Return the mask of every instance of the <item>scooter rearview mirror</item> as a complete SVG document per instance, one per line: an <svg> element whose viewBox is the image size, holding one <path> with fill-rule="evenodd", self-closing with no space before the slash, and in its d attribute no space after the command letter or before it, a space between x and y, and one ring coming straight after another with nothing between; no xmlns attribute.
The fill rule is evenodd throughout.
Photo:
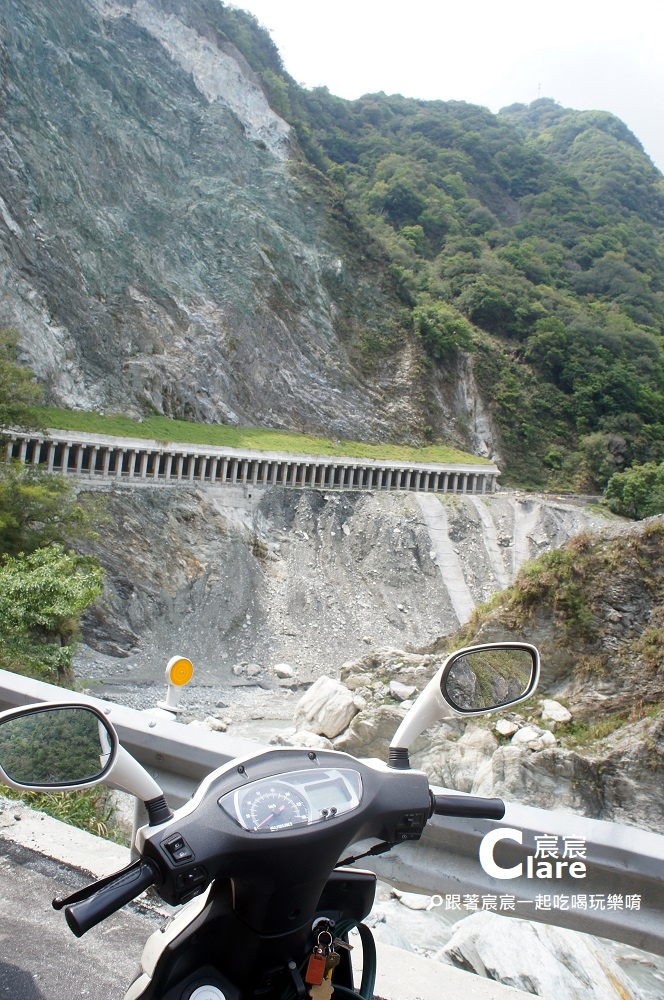
<svg viewBox="0 0 664 1000"><path fill-rule="evenodd" d="M517 702L528 696L532 689L536 660L532 649L518 647L489 646L479 649L462 651L452 656L446 664L440 679L441 692L444 698L455 711L465 714L491 711Z"/></svg>
<svg viewBox="0 0 664 1000"><path fill-rule="evenodd" d="M14 788L41 791L57 789L76 790L103 782L110 786L130 793L144 802L150 825L156 825L172 818L172 813L157 782L119 743L115 729L102 712L91 704L41 703L32 706L10 710L0 714L0 782Z"/></svg>
<svg viewBox="0 0 664 1000"><path fill-rule="evenodd" d="M539 679L540 661L538 650L532 644L520 642L486 644L463 648L450 654L420 695L398 728L389 748L388 765L404 769L410 767L408 751L413 742L434 722L449 718L477 715L516 704L530 696L535 691Z"/></svg>
<svg viewBox="0 0 664 1000"><path fill-rule="evenodd" d="M39 790L80 788L100 782L111 768L117 755L118 743L116 733L102 714L92 707L80 705L55 705L45 704L4 713L0 720L0 780L12 787Z"/></svg>

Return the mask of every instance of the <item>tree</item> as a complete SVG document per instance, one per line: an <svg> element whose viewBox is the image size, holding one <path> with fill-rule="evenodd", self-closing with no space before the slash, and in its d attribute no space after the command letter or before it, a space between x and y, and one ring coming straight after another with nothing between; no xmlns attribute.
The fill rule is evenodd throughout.
<svg viewBox="0 0 664 1000"><path fill-rule="evenodd" d="M635 465L626 471L613 474L607 486L604 498L607 505L614 512L636 519L640 519L664 512L664 462L658 465L654 461L641 465Z"/></svg>
<svg viewBox="0 0 664 1000"><path fill-rule="evenodd" d="M40 426L33 408L41 402L42 394L41 388L34 380L34 375L29 368L19 365L16 360L17 348L17 334L12 330L0 327L0 430L15 427L28 428L32 429Z"/></svg>
<svg viewBox="0 0 664 1000"><path fill-rule="evenodd" d="M73 645L82 611L100 595L103 589L103 571L97 559L65 551L61 543L85 536L94 537L93 523L101 517L101 504L96 498L78 502L73 489L64 477L46 474L38 468L5 460L0 463L0 655L0 665L5 668L51 681L68 682L72 679ZM41 400L41 391L29 369L16 363L17 337L13 331L0 327L0 440L3 430L17 427L36 429L41 427L33 409Z"/></svg>
<svg viewBox="0 0 664 1000"><path fill-rule="evenodd" d="M418 225L404 226L400 231L400 235L412 246L416 253L423 255L426 250L426 238L422 226Z"/></svg>
<svg viewBox="0 0 664 1000"><path fill-rule="evenodd" d="M0 568L0 663L10 669L20 668L19 672L64 681L71 679L72 644L77 634L81 612L103 592L103 571L96 559L67 552L61 545L53 544L16 557L6 556Z"/></svg>
<svg viewBox="0 0 664 1000"><path fill-rule="evenodd" d="M560 376L569 353L568 337L563 323L555 317L549 317L539 320L535 325L535 332L527 338L524 357L531 362L556 385L560 385Z"/></svg>
<svg viewBox="0 0 664 1000"><path fill-rule="evenodd" d="M413 309L413 322L415 331L421 338L429 354L437 360L449 361L455 358L459 349L468 350L472 347L472 334L471 327L467 320L454 309L443 302L433 300L428 296L423 296L421 302Z"/></svg>
<svg viewBox="0 0 664 1000"><path fill-rule="evenodd" d="M619 434L597 431L580 438L577 456L579 460L579 466L576 477L576 487L587 492L597 491L603 488L614 473L622 470L625 463L625 454L627 446L626 439Z"/></svg>
<svg viewBox="0 0 664 1000"><path fill-rule="evenodd" d="M45 473L38 468L11 462L0 463L0 554L16 555L20 552L30 553L40 547L54 542L69 543L81 537L95 537L94 525L103 519L103 499L88 495L78 500L71 485L63 476Z"/></svg>
<svg viewBox="0 0 664 1000"><path fill-rule="evenodd" d="M407 179L398 178L389 183L383 201L383 207L391 222L396 226L401 226L417 223L420 215L426 206L426 201L415 189Z"/></svg>

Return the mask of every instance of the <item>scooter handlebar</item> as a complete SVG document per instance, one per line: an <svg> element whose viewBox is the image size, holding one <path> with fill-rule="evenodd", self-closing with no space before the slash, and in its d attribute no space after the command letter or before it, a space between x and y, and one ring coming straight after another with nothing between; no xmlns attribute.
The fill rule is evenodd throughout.
<svg viewBox="0 0 664 1000"><path fill-rule="evenodd" d="M473 818L482 818L499 820L503 818L505 813L505 805L502 799L496 798L486 798L467 795L437 794L431 793L432 806L430 815L443 815Z"/></svg>
<svg viewBox="0 0 664 1000"><path fill-rule="evenodd" d="M118 877L88 899L65 907L64 912L68 926L77 937L81 937L85 932L135 898L147 888L158 881L157 867L153 863L143 860L140 865L128 872L120 873Z"/></svg>

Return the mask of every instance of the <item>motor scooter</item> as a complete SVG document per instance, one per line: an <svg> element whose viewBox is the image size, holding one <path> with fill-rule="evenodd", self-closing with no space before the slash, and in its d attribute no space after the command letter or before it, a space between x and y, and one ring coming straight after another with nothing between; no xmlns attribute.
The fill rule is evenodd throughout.
<svg viewBox="0 0 664 1000"><path fill-rule="evenodd" d="M13 788L36 790L77 789L103 782L136 795L145 805L149 822L136 832L136 859L128 867L52 903L78 937L152 886L165 902L183 908L146 942L139 971L124 1000L289 1000L372 999L376 968L375 948L369 928L362 922L373 907L376 874L353 866L360 858L383 853L398 844L418 840L432 815L502 819L504 802L462 794L434 794L424 773L410 767L409 748L435 720L466 718L516 704L533 694L539 679L539 651L528 643L509 642L467 647L449 654L401 722L390 745L387 761L357 758L339 751L290 748L269 749L231 761L206 776L189 801L173 814L155 780L121 747L109 717L90 704L44 703L0 713L0 780ZM360 933L363 963L361 982L356 990L348 934L355 927Z"/></svg>

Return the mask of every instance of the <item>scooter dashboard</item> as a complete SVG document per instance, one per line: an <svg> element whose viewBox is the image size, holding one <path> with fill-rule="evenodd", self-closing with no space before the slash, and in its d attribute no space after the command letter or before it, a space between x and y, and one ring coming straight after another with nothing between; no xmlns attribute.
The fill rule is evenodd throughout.
<svg viewBox="0 0 664 1000"><path fill-rule="evenodd" d="M314 771L310 769L284 772L265 778L258 779L220 797L217 803L232 819L247 831L259 833L280 831L296 827L328 822L335 817L351 812L359 806L362 798L362 778L355 769L330 767Z"/></svg>

